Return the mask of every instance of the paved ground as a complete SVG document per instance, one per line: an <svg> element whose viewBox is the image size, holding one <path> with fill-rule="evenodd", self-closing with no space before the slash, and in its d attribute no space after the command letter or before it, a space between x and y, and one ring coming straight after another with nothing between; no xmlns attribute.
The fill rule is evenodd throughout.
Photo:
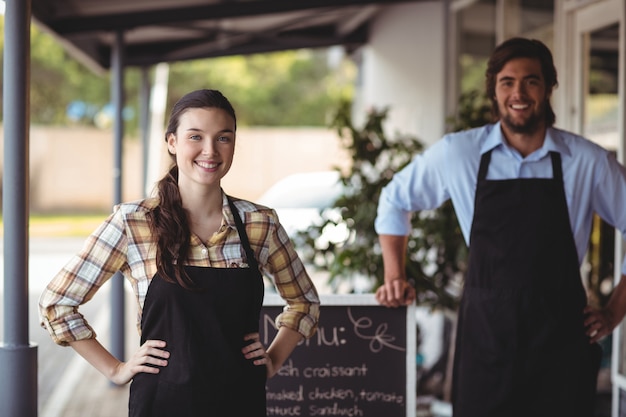
<svg viewBox="0 0 626 417"><path fill-rule="evenodd" d="M128 404L129 384L121 387L112 384L101 374L70 349L53 345L51 357L62 353L57 351L69 351L69 358L60 375L56 375L47 380L44 375L40 375L40 417L115 417L128 415ZM105 291L98 303L95 319L92 323L98 334L101 342L106 346L109 342L109 292ZM139 341L134 325L135 310L133 295L127 292L126 301L126 353L127 357L138 345ZM48 387L54 380L59 381L48 391ZM39 353L40 369L42 368L41 359L43 354ZM49 393L44 399L44 388Z"/></svg>
<svg viewBox="0 0 626 417"><path fill-rule="evenodd" d="M83 242L84 238L31 238L29 245L29 339L37 345L38 361L38 408L40 417L115 417L127 415L128 387L116 387L90 366L70 348L61 347L54 344L46 331L39 326L37 303L42 290L52 277L75 252L79 250ZM107 345L109 338L110 295L107 284L94 298L81 309L97 332L103 344ZM133 296L126 296L127 334L126 339L128 352L138 344L138 338L133 325L136 315ZM4 324L3 309L0 309L0 335ZM3 270L2 246L0 238L0 272ZM0 300L2 300L3 278L0 273Z"/></svg>
<svg viewBox="0 0 626 417"><path fill-rule="evenodd" d="M50 402L40 409L39 417L122 417L128 415L128 386L118 387L109 383L107 379L90 366L80 366L68 381L68 385L61 391L69 394Z"/></svg>

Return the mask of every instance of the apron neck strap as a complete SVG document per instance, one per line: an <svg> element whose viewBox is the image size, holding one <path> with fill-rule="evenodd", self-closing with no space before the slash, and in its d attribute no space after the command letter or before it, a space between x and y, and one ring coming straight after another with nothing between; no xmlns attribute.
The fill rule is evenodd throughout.
<svg viewBox="0 0 626 417"><path fill-rule="evenodd" d="M246 231L241 218L235 205L230 196L227 196L228 203L232 212L241 241L247 257L248 264L256 270L258 271L259 267L250 244Z"/></svg>
<svg viewBox="0 0 626 417"><path fill-rule="evenodd" d="M550 154L552 163L553 173L553 179L561 181L563 177L562 171L562 167L560 153L551 150Z"/></svg>
<svg viewBox="0 0 626 417"><path fill-rule="evenodd" d="M482 180L486 179L487 172L491 157L491 154L492 150L489 150L482 155L479 169L478 174L478 180Z"/></svg>

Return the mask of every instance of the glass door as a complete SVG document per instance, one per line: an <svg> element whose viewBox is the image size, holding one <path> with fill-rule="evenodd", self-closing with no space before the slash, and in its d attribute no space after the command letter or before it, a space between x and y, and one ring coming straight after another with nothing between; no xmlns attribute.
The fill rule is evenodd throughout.
<svg viewBox="0 0 626 417"><path fill-rule="evenodd" d="M565 17L571 24L571 36L565 55L570 54L566 61L572 64L566 101L571 115L569 127L588 138L615 153L618 159L623 162L625 145L624 124L625 109L624 78L624 18L625 8L623 0L602 0L572 8ZM615 233L614 229L597 218L594 222L587 260L583 268L583 278L592 302L601 307L608 298L615 282L621 277L621 260L623 256L623 243L621 235ZM605 353L598 379L599 407L605 406L613 417L626 417L626 408L623 404L626 400L626 325L621 324L611 337L605 338L601 343Z"/></svg>

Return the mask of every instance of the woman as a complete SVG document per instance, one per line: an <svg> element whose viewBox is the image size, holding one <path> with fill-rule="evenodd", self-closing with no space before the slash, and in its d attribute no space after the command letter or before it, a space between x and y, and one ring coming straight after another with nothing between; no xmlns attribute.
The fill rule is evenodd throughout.
<svg viewBox="0 0 626 417"><path fill-rule="evenodd" d="M265 379L274 375L301 339L315 333L319 312L319 300L316 290L273 210L225 195L219 183L230 169L234 155L236 124L235 112L228 100L217 90L198 90L185 95L173 108L165 137L174 165L158 184L156 197L118 205L110 216L87 240L83 249L54 277L40 298L40 312L42 323L57 344L70 346L115 384L125 384L132 380L129 404L129 416L265 416ZM126 363L119 361L99 343L93 330L77 310L118 270L131 284L138 301L141 346ZM260 268L272 276L278 291L288 304L276 321L279 331L267 350L259 340L258 326L263 296L263 281Z"/></svg>

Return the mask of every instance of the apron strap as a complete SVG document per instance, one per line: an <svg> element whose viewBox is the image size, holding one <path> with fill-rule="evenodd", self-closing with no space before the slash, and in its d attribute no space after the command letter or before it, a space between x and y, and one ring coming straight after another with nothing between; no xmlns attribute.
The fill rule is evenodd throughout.
<svg viewBox="0 0 626 417"><path fill-rule="evenodd" d="M251 306L253 313L250 325L250 331L255 332L259 331L260 312L263 304L264 295L263 276L261 272L257 261L251 246L241 218L230 196L226 196L235 221L242 245L246 253L247 260L252 273L261 281L258 285L254 285L255 298L258 302L259 305Z"/></svg>
<svg viewBox="0 0 626 417"><path fill-rule="evenodd" d="M562 172L562 167L560 153L552 151L550 151L551 160L552 162L553 174L553 178L562 182L563 175Z"/></svg>
<svg viewBox="0 0 626 417"><path fill-rule="evenodd" d="M491 155L492 150L488 151L482 155L477 179L482 180L486 179L487 171L489 166Z"/></svg>
<svg viewBox="0 0 626 417"><path fill-rule="evenodd" d="M226 196L232 213L234 218L241 241L246 254L247 260L250 267L254 267L256 271L259 271L259 266L252 249L246 232L241 218L236 207L230 196Z"/></svg>

